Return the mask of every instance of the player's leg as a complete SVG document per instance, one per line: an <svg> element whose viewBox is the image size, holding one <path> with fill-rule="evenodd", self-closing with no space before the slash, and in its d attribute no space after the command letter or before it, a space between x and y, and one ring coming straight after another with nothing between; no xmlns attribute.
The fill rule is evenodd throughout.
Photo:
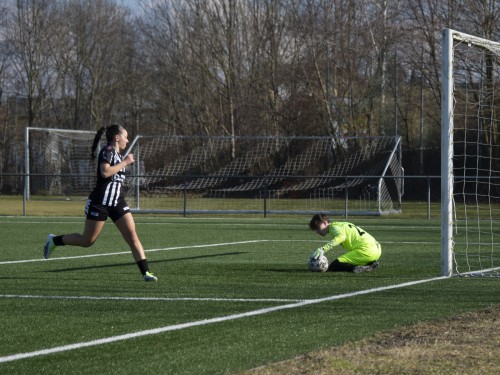
<svg viewBox="0 0 500 375"><path fill-rule="evenodd" d="M102 221L86 219L83 234L76 233L68 234L61 236L62 244L63 245L77 246L84 247L89 247L94 244L103 228L105 221ZM54 242L56 243L56 238L54 238Z"/></svg>
<svg viewBox="0 0 500 375"><path fill-rule="evenodd" d="M43 250L43 255L45 258L49 258L53 250L58 246L63 246L67 245L85 247L91 246L97 239L108 217L108 212L107 208L98 203L94 203L90 198L86 201L85 210L86 219L83 234L75 233L64 235L57 235L49 234Z"/></svg>
<svg viewBox="0 0 500 375"><path fill-rule="evenodd" d="M352 264L344 262L339 261L339 259L335 259L335 260L331 262L328 268L328 272L353 272L353 271L356 266Z"/></svg>
<svg viewBox="0 0 500 375"><path fill-rule="evenodd" d="M57 235L49 234L43 250L43 255L46 259L49 258L52 252L58 246L63 246L67 245L85 247L91 246L97 239L106 221L86 219L83 234L75 233L63 235Z"/></svg>
<svg viewBox="0 0 500 375"><path fill-rule="evenodd" d="M339 257L329 264L328 271L333 272L359 272L359 267L366 264L372 260L371 257L367 257L359 251L353 250Z"/></svg>
<svg viewBox="0 0 500 375"><path fill-rule="evenodd" d="M344 254L330 264L329 271L339 271L359 273L373 271L380 264L377 262L381 255L381 245L377 243L358 250L354 250Z"/></svg>
<svg viewBox="0 0 500 375"><path fill-rule="evenodd" d="M145 281L157 281L157 278L149 271L149 267L142 244L137 234L136 229L135 222L131 213L129 212L114 221L115 224L121 233L123 237L129 246L136 262L143 276Z"/></svg>
<svg viewBox="0 0 500 375"><path fill-rule="evenodd" d="M114 222L117 227L125 240L129 246L132 252L135 262L146 258L142 244L137 234L136 229L135 222L131 213L130 212L125 214L115 221Z"/></svg>
<svg viewBox="0 0 500 375"><path fill-rule="evenodd" d="M342 262L338 259L333 260L328 267L328 272L351 272L355 273L370 272L377 268L379 264L377 261L373 261L367 264L362 266L358 265L357 266L347 262Z"/></svg>
<svg viewBox="0 0 500 375"><path fill-rule="evenodd" d="M376 269L379 265L378 261L381 255L381 244L377 243L364 249L358 259L358 265L354 268L353 273L359 273L370 272Z"/></svg>

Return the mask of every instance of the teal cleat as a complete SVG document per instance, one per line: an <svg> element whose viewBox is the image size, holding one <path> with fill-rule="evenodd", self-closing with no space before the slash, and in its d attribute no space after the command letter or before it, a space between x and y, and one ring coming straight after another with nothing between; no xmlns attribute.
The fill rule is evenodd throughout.
<svg viewBox="0 0 500 375"><path fill-rule="evenodd" d="M52 234L49 234L46 242L43 249L43 255L45 259L47 259L51 256L51 252L55 249L56 245L54 244L53 239L56 236Z"/></svg>

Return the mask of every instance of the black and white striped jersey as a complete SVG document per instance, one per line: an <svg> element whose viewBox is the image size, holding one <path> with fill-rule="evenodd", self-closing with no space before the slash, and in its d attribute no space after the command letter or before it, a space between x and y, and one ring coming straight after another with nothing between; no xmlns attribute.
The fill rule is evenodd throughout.
<svg viewBox="0 0 500 375"><path fill-rule="evenodd" d="M104 162L108 163L112 166L119 164L122 160L122 156L116 151L114 147L110 145L106 145L101 150L99 154L97 166L97 181L94 189L89 198L94 202L99 203L105 206L116 206L120 199L124 199L124 195L122 185L125 179L125 168L121 169L118 173L108 178L104 178L101 174L100 165Z"/></svg>

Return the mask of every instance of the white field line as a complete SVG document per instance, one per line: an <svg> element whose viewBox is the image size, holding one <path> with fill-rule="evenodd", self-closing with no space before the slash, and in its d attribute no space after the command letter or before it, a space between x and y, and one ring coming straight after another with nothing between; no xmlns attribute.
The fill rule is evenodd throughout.
<svg viewBox="0 0 500 375"><path fill-rule="evenodd" d="M349 293L322 298L297 302L278 306L260 309L242 313L208 319L201 320L151 329L115 336L94 340L55 347L36 351L21 353L0 357L0 363L12 362L12 361L46 355L89 347L101 345L147 336L185 329L198 326L202 326L227 321L266 314L282 310L298 308L319 303L347 298L394 289L407 287L440 280L448 279L448 277L443 276L434 278L415 281Z"/></svg>
<svg viewBox="0 0 500 375"><path fill-rule="evenodd" d="M11 261L4 261L0 262L0 265L4 265L20 263L40 262L55 261L74 259L88 258L97 257L109 256L122 255L129 255L131 251L126 251L124 252L118 252L97 254L93 254L73 256L59 257L46 259L42 258ZM153 249L145 250L145 252L150 252L169 251L185 249L204 248L224 246L244 244L253 243L266 242L269 240L251 240L247 241L229 242L224 243L208 244L198 245L194 245L175 247L170 247Z"/></svg>
<svg viewBox="0 0 500 375"><path fill-rule="evenodd" d="M0 294L0 298L27 299L51 299L74 300L94 300L117 301L148 301L152 302L159 301L189 301L228 302L294 302L305 301L307 300L301 299L257 298L231 298L187 297L127 297L105 296L69 296L47 295L11 295L7 294L3 295Z"/></svg>

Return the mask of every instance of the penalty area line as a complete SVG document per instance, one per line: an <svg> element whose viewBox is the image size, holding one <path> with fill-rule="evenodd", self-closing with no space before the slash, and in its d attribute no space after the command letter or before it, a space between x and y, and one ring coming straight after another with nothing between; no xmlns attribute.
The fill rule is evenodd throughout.
<svg viewBox="0 0 500 375"><path fill-rule="evenodd" d="M419 280L381 287L380 287L316 299L308 300L266 308L235 314L190 322L151 329L89 341L60 346L36 351L21 353L0 357L0 363L4 363L29 358L96 346L132 339L195 327L261 315L283 310L298 308L319 303L347 298L401 288L413 286L420 284L447 279L449 279L448 275L434 278Z"/></svg>

